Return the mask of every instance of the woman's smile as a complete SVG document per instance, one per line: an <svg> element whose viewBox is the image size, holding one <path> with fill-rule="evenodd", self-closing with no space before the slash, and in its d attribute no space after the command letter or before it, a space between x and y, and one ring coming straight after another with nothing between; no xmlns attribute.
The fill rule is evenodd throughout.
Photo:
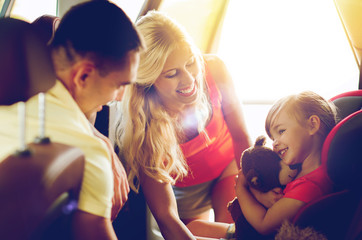
<svg viewBox="0 0 362 240"><path fill-rule="evenodd" d="M187 97L191 96L196 93L196 85L194 81L193 84L186 88L180 89L175 91L180 95L181 95L185 97Z"/></svg>

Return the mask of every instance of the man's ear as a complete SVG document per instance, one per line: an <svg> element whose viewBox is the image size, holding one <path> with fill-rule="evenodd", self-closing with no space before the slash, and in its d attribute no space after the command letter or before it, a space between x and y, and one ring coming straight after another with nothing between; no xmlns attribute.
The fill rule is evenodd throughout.
<svg viewBox="0 0 362 240"><path fill-rule="evenodd" d="M309 117L308 122L308 126L310 135L313 135L317 133L320 128L320 119L317 115L313 115Z"/></svg>
<svg viewBox="0 0 362 240"><path fill-rule="evenodd" d="M82 88L86 87L89 81L93 79L95 72L95 65L91 62L87 60L82 60L78 62L73 66L73 82L76 86L78 88Z"/></svg>

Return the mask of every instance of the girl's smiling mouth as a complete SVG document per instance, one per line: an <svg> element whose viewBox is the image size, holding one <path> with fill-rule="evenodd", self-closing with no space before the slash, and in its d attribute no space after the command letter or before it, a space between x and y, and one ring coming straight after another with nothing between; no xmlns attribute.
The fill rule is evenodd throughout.
<svg viewBox="0 0 362 240"><path fill-rule="evenodd" d="M278 152L278 153L282 159L283 157L287 151L288 149L289 148L285 148L283 149L279 151Z"/></svg>

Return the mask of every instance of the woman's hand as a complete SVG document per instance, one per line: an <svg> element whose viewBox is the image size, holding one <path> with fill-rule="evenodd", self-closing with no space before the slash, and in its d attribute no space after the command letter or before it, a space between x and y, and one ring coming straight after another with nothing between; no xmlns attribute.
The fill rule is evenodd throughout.
<svg viewBox="0 0 362 240"><path fill-rule="evenodd" d="M278 187L279 188L275 188L265 193L257 190L253 188L249 188L250 191L253 195L257 201L267 208L269 208L276 202L283 197L282 189Z"/></svg>

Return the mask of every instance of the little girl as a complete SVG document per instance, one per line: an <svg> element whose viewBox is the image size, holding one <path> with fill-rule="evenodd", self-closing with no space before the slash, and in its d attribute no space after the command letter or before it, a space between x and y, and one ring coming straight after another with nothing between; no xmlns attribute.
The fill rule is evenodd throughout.
<svg viewBox="0 0 362 240"><path fill-rule="evenodd" d="M252 194L249 189L244 175L240 172L236 181L236 193L242 211L245 217L248 221L260 234L265 235L275 233L285 220L291 221L304 204L332 192L332 183L327 174L326 169L326 164L321 162L321 152L324 140L337 121L336 116L336 110L335 106L314 92L307 91L299 94L289 96L281 99L274 104L267 115L266 122L266 132L273 141L273 150L279 154L285 164L292 166L296 166L301 165L301 170L294 181L290 182L284 190L284 196L269 208L267 209L258 201L259 197ZM189 226L194 234L199 235L205 233L195 225L190 224ZM212 237L220 237L218 234ZM273 196L268 192L268 196Z"/></svg>
<svg viewBox="0 0 362 240"><path fill-rule="evenodd" d="M267 210L257 202L248 189L244 176L240 173L236 184L236 193L242 210L246 218L253 227L261 234L268 234L274 232L281 225L284 220L291 220L303 205L332 191L332 183L327 174L325 163L321 163L321 152L323 143L330 130L336 125L336 109L334 105L313 92L308 91L286 97L276 102L267 115L266 124L266 132L273 141L273 150L279 154L285 164L290 166L301 165L301 170L294 181L288 184L284 191L284 196L271 207Z"/></svg>

